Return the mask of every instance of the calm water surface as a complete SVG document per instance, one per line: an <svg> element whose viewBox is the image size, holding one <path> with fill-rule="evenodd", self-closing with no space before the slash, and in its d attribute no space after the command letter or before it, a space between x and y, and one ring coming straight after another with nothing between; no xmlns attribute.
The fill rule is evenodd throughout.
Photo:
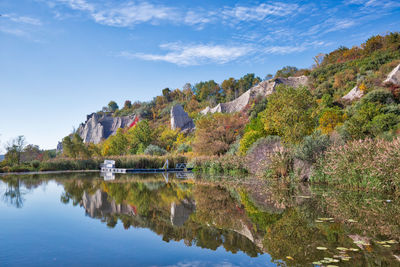
<svg viewBox="0 0 400 267"><path fill-rule="evenodd" d="M169 177L168 182L162 176L144 175L121 175L112 180L104 179L97 173L31 175L0 177L0 266L274 266L279 265L298 266L327 265L346 266L400 266L400 248L398 243L400 235L400 202L394 196L305 186L295 188L278 186L264 188L262 184L247 182L226 185L205 184L196 180Z"/></svg>

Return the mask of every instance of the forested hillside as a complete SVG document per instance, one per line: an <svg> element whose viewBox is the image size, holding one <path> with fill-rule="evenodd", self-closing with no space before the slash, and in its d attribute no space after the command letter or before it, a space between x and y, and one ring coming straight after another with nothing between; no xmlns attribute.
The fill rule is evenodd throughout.
<svg viewBox="0 0 400 267"><path fill-rule="evenodd" d="M148 102L140 102L128 100L120 107L113 101L96 114L116 117L136 115L140 120L132 127L120 128L115 134L97 144L85 143L77 132L63 138L63 153L58 157L78 158L102 157L143 154L152 155L179 154L194 159L194 164L203 167L209 163L203 156L218 156L227 155L218 159L219 168L223 169L230 164L239 165L249 171L252 167L245 167L250 159L258 164L254 170L270 177L283 177L296 172L296 165L301 160L300 169L314 168L330 158L323 156L325 152L337 147L349 144L354 140L380 140L384 142L395 142L400 133L400 83L397 79L399 72L392 73L393 77L385 82L390 72L400 64L400 34L397 32L370 37L365 43L351 48L341 47L327 54L317 54L314 58L315 64L308 69L299 69L290 65L279 70L274 75L268 74L262 79L250 73L238 79L230 77L219 84L213 80L184 85L182 89L163 88L161 95ZM248 105L238 113L216 113L204 115L200 113L202 109L233 100L251 88L267 80L271 82L283 78L300 76L307 78L307 85L296 88L283 84L277 85L272 94L255 96ZM196 128L189 131L171 128L171 108L180 104L194 122ZM354 157L362 151L355 152L347 147ZM259 158L267 159L265 163L257 163ZM232 163L224 166L223 158Z"/></svg>

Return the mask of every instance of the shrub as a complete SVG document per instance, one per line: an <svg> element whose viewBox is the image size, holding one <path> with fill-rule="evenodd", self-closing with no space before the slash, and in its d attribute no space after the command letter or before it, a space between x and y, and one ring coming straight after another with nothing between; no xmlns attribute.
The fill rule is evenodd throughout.
<svg viewBox="0 0 400 267"><path fill-rule="evenodd" d="M267 178L279 179L280 178L285 178L289 176L293 169L293 153L287 148L283 147L279 147L274 150L274 153L270 156L270 161L266 175Z"/></svg>
<svg viewBox="0 0 400 267"><path fill-rule="evenodd" d="M177 152L180 153L184 153L188 152L192 150L191 146L185 143L183 143L179 145L177 149Z"/></svg>
<svg viewBox="0 0 400 267"><path fill-rule="evenodd" d="M167 152L166 150L155 145L150 144L144 151L144 154L149 155L154 155L161 156L167 154Z"/></svg>
<svg viewBox="0 0 400 267"><path fill-rule="evenodd" d="M330 141L328 136L327 135L323 135L318 131L316 132L315 132L311 135L304 138L303 142L297 147L295 154L296 157L302 160L306 161L310 163L316 163L317 159L322 155L329 146L330 145Z"/></svg>
<svg viewBox="0 0 400 267"><path fill-rule="evenodd" d="M32 160L30 164L32 168L37 169L38 169L40 165L40 161L38 160Z"/></svg>
<svg viewBox="0 0 400 267"><path fill-rule="evenodd" d="M317 171L310 180L317 182L323 182L342 185L346 186L359 187L377 190L394 191L399 192L400 188L400 139L399 137L391 141L380 139L375 140L369 139L355 141L351 141L343 145L336 145L329 148L325 153L325 157L320 159L317 166Z"/></svg>
<svg viewBox="0 0 400 267"><path fill-rule="evenodd" d="M327 134L332 133L336 126L340 125L345 121L346 117L342 110L337 107L333 107L335 108L325 108L321 113L319 120L319 127L318 127L322 132L323 134Z"/></svg>
<svg viewBox="0 0 400 267"><path fill-rule="evenodd" d="M259 139L264 136L263 133L253 130L249 130L251 131L246 132L240 142L239 150L241 155L245 155L248 150L252 144L256 142Z"/></svg>

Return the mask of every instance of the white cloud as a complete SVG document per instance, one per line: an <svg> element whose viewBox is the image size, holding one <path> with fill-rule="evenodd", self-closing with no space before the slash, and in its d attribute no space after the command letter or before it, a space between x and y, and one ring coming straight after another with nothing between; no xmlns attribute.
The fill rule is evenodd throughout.
<svg viewBox="0 0 400 267"><path fill-rule="evenodd" d="M28 33L20 29L14 28L12 28L0 27L0 32L7 34L13 35L19 37L27 37L29 36Z"/></svg>
<svg viewBox="0 0 400 267"><path fill-rule="evenodd" d="M232 8L227 6L221 13L225 19L235 19L239 21L260 21L264 20L269 16L273 16L284 17L289 15L297 9L299 5L293 4L289 4L277 2L275 3L271 3L269 4L263 3L257 6L250 6L252 7L244 6L240 6L238 5Z"/></svg>
<svg viewBox="0 0 400 267"><path fill-rule="evenodd" d="M72 9L76 10L85 11L94 12L95 8L96 7L92 4L84 0L58 0L58 1L67 5Z"/></svg>
<svg viewBox="0 0 400 267"><path fill-rule="evenodd" d="M170 43L161 45L160 46L161 48L171 51L164 54L154 54L136 53L124 52L120 53L120 56L128 58L137 58L150 61L164 61L179 65L186 66L197 65L211 63L224 64L236 60L241 57L247 55L253 51L253 48L246 46L237 46L215 45L198 44L190 45L184 45L177 43Z"/></svg>
<svg viewBox="0 0 400 267"><path fill-rule="evenodd" d="M41 21L38 19L27 16L18 16L14 14L3 14L2 17L8 19L13 22L27 24L38 26L42 25Z"/></svg>
<svg viewBox="0 0 400 267"><path fill-rule="evenodd" d="M175 20L177 16L173 8L166 7L162 6L156 6L152 4L145 2L137 4L131 3L125 4L119 7L110 9L105 9L100 11L94 12L91 14L95 21L99 23L111 26L119 26L124 27L131 26L138 23L149 22L153 22L159 20Z"/></svg>

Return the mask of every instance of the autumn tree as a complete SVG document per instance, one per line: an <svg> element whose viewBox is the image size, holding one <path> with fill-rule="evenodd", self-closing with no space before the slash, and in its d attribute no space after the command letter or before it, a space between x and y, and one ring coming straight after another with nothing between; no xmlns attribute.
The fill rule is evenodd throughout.
<svg viewBox="0 0 400 267"><path fill-rule="evenodd" d="M303 137L309 135L313 130L315 125L314 120L312 117L312 113L315 106L315 103L309 90L305 87L301 87L296 89L291 87L280 85L275 93L269 96L267 106L265 110L261 115L264 123L264 127L267 135L276 135L281 136L286 143L297 143L301 141Z"/></svg>
<svg viewBox="0 0 400 267"><path fill-rule="evenodd" d="M205 116L196 121L196 130L194 143L193 145L195 152L205 155L220 155L224 153L228 150L230 145L236 141L237 136L242 134L244 126L247 121L246 117L239 113L233 114L225 114L218 113Z"/></svg>

